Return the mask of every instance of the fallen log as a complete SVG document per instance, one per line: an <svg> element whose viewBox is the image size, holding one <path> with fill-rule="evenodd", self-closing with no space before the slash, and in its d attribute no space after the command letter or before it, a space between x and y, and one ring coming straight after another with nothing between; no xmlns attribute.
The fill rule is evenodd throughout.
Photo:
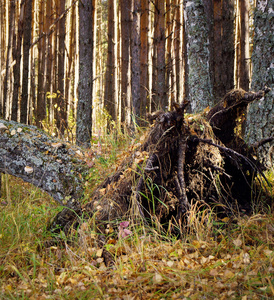
<svg viewBox="0 0 274 300"><path fill-rule="evenodd" d="M61 205L79 211L79 200L82 196L84 189L84 179L89 169L86 162L84 154L81 148L59 140L50 136L43 131L34 126L30 126L11 121L0 120L0 172L9 174L20 178L27 182L31 183L46 192Z"/></svg>

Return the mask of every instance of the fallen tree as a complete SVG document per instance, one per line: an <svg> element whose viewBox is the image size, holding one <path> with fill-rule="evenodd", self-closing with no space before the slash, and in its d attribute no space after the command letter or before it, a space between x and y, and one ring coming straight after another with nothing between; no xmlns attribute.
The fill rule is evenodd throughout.
<svg viewBox="0 0 274 300"><path fill-rule="evenodd" d="M0 120L0 172L9 174L20 178L40 188L49 194L56 201L60 204L69 208L79 210L79 199L82 197L84 188L84 178L88 171L88 166L86 162L86 157L81 149L68 143L56 139L50 136L43 131L34 126L30 126L11 121Z"/></svg>
<svg viewBox="0 0 274 300"><path fill-rule="evenodd" d="M39 187L47 192L59 203L66 206L55 218L49 229L56 231L63 230L67 233L72 225L78 226L79 218L92 218L95 223L121 219L134 214L148 222L154 219L162 224L171 223L180 228L193 205L215 207L223 213L232 213L239 210L250 211L261 190L259 177L263 178L264 166L257 160L255 148L267 142L273 141L273 137L251 146L246 145L239 135L239 118L249 103L262 97L270 90L266 89L253 94L242 90L234 90L228 93L221 102L207 113L185 116L186 101L182 105L175 104L172 112L158 112L149 118L153 122L144 142L125 158L115 174L109 177L93 191L88 204L81 205L80 201L84 190L84 177L88 169L84 153L79 148L56 140L34 127L1 120L0 153L0 171L19 177Z"/></svg>

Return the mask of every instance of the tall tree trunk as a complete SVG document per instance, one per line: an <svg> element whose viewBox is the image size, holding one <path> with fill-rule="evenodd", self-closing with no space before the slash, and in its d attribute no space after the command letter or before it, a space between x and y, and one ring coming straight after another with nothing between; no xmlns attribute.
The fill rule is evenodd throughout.
<svg viewBox="0 0 274 300"><path fill-rule="evenodd" d="M141 109L140 90L140 81L141 83L140 76L141 72L140 63L140 50L141 45L140 28L141 0L134 0L133 15L132 29L131 34L132 38L131 49L132 53L131 55L132 59L131 76L132 100L132 106L134 118L137 124L140 124Z"/></svg>
<svg viewBox="0 0 274 300"><path fill-rule="evenodd" d="M166 0L166 29L167 33L166 52L166 82L165 84L167 88L167 99L170 99L170 103L172 103L175 101L174 90L174 80L172 83L172 78L173 78L172 74L173 70L172 66L173 64L172 49L173 39L174 41L173 34L174 36L173 26L172 9L170 0Z"/></svg>
<svg viewBox="0 0 274 300"><path fill-rule="evenodd" d="M112 120L116 121L117 115L117 101L115 88L116 72L116 68L114 60L117 58L117 53L116 51L117 47L115 38L116 24L116 1L112 0L108 0L108 46L107 65L106 72L104 105L112 119Z"/></svg>
<svg viewBox="0 0 274 300"><path fill-rule="evenodd" d="M152 91L151 104L151 108L150 109L152 113L154 111L160 108L158 106L157 91L157 43L158 45L157 35L158 29L157 31L158 25L158 18L156 18L157 10L155 3L154 4L154 8L153 12L154 16L153 25L153 30L152 28L153 34L152 51Z"/></svg>
<svg viewBox="0 0 274 300"><path fill-rule="evenodd" d="M77 110L77 117L76 136L77 144L85 147L89 147L91 138L92 128L92 98L93 76L93 37L92 33L93 21L93 9L92 2L88 0L79 1L79 71L78 103Z"/></svg>
<svg viewBox="0 0 274 300"><path fill-rule="evenodd" d="M26 0L25 13L25 18L23 34L23 68L22 89L21 101L20 110L20 122L23 123L27 124L28 120L28 100L29 92L28 94L29 88L29 54L31 39L31 34L32 30L31 26L32 22L32 0Z"/></svg>
<svg viewBox="0 0 274 300"><path fill-rule="evenodd" d="M140 73L140 102L141 100L140 107L140 116L143 120L146 118L146 114L148 103L149 90L148 73L149 64L148 63L148 52L149 50L148 45L149 23L149 0L142 0L141 3L141 20L140 18L141 26L141 41L140 64L141 68Z"/></svg>
<svg viewBox="0 0 274 300"><path fill-rule="evenodd" d="M239 80L239 87L244 89L245 90L249 90L250 76L250 68L249 35L249 0L241 0L240 2L239 0L240 10L240 54L239 75L240 73Z"/></svg>
<svg viewBox="0 0 274 300"><path fill-rule="evenodd" d="M211 54L211 60L213 80L213 85L214 103L216 103L225 95L227 91L233 89L234 83L234 69L233 65L234 55L234 0L225 0L227 1L213 0L213 13L214 17L213 30L209 30L214 33L211 37L212 41ZM208 13L208 19L213 14L210 10Z"/></svg>
<svg viewBox="0 0 274 300"><path fill-rule="evenodd" d="M191 0L184 0L184 11L186 31L187 53L188 75L189 97L192 112L198 112L209 106L212 106L213 93L212 76L210 66L210 36L208 15L205 10L205 6L202 0L193 1Z"/></svg>
<svg viewBox="0 0 274 300"><path fill-rule="evenodd" d="M38 82L37 91L36 114L36 125L41 128L42 128L42 122L45 118L46 114L46 99L45 80L44 78L45 74L46 54L48 50L48 49L45 48L45 40L43 37L38 43L37 47L38 49ZM46 14L46 18L44 12L45 3L43 0L40 2L39 9L39 35L41 36L44 32L48 32L49 28L47 28L48 23L47 19L48 17ZM46 5L48 6L48 0Z"/></svg>
<svg viewBox="0 0 274 300"><path fill-rule="evenodd" d="M263 101L258 101L251 104L248 109L246 133L246 138L249 144L252 144L262 139L273 135L274 121L274 89L273 76L274 72L273 65L273 55L274 51L273 36L274 29L273 14L273 1L269 0L257 0L257 7L255 10L255 16L254 21L255 29L253 45L252 61L253 65L252 79L252 83L251 85L252 89L258 89L265 85L266 85L272 89L265 97ZM260 155L268 167L273 167L274 157L274 150L273 152L274 144L264 146L261 150Z"/></svg>
<svg viewBox="0 0 274 300"><path fill-rule="evenodd" d="M6 64L6 68L4 81L3 102L3 113L5 118L8 119L10 114L9 111L10 111L11 93L11 83L10 78L11 74L11 70L12 48L12 39L15 28L14 23L15 6L15 2L16 1L12 0L11 1L7 1L6 11L6 15L8 27L8 41L7 45ZM10 2L10 5L7 4Z"/></svg>
<svg viewBox="0 0 274 300"><path fill-rule="evenodd" d="M66 116L67 108L67 99L64 98L64 73L65 51L65 28L66 18L64 13L65 9L65 0L60 0L58 16L60 19L58 23L58 56L57 79L57 107L56 124L59 131L62 136L67 126L67 114Z"/></svg>
<svg viewBox="0 0 274 300"><path fill-rule="evenodd" d="M175 29L175 39L174 43L175 61L174 70L175 68L176 86L176 101L180 103L182 103L185 94L185 90L184 86L187 82L184 74L185 59L184 61L184 52L186 47L184 31L183 7L183 5L180 0L178 0L176 9L175 14L175 22L176 20Z"/></svg>
<svg viewBox="0 0 274 300"><path fill-rule="evenodd" d="M121 82L121 86L122 92L121 90L122 97L121 106L121 121L123 122L125 121L128 128L131 124L131 96L130 73L130 39L131 25L132 21L131 18L132 14L131 13L133 8L132 5L132 0L121 0L121 35L122 51Z"/></svg>
<svg viewBox="0 0 274 300"><path fill-rule="evenodd" d="M21 62L22 44L23 28L24 16L24 12L25 2L21 2L20 9L20 13L17 28L16 48L14 49L14 53L13 57L16 62L15 63L13 71L14 75L13 98L12 96L12 107L11 120L17 121L18 109L19 92L20 86L20 78Z"/></svg>
<svg viewBox="0 0 274 300"><path fill-rule="evenodd" d="M165 46L165 39L166 41L165 32L165 1L161 0L157 0L156 3L156 11L157 13L155 17L158 18L157 35L157 93L159 104L160 109L166 109L167 107L167 100L166 75L166 70L165 53L166 55Z"/></svg>

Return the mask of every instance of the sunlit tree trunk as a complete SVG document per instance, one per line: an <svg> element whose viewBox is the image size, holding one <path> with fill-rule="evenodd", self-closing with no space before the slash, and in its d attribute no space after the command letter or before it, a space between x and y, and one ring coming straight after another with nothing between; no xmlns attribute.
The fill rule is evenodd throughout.
<svg viewBox="0 0 274 300"><path fill-rule="evenodd" d="M93 36L92 32L93 24L93 9L92 2L88 0L83 0L79 2L79 72L78 102L77 111L77 117L76 138L77 144L85 147L89 147L91 138L92 128L92 98L93 76Z"/></svg>
<svg viewBox="0 0 274 300"><path fill-rule="evenodd" d="M157 46L158 42L157 38L158 26L158 18L155 17L157 12L157 9L154 2L153 11L153 16L154 14L153 23L153 30L152 28L153 35L152 33L153 38L152 47L151 45L152 51L152 89L151 105L151 109L150 107L151 112L155 111L155 110L159 109L158 101L157 96Z"/></svg>
<svg viewBox="0 0 274 300"><path fill-rule="evenodd" d="M175 63L173 69L174 69L174 73L176 84L176 101L180 103L183 101L185 90L184 86L187 82L185 77L184 76L184 68L185 64L184 57L184 48L182 47L186 47L186 44L184 40L184 30L183 9L183 5L180 0L178 0L176 9L175 14L175 38L174 43Z"/></svg>
<svg viewBox="0 0 274 300"><path fill-rule="evenodd" d="M116 68L115 61L117 58L117 47L116 34L117 26L116 22L117 18L116 13L116 1L112 0L108 0L108 45L107 64L106 68L105 89L104 106L113 120L116 121L117 119L117 102L115 86L117 83L115 82L117 77L116 74Z"/></svg>
<svg viewBox="0 0 274 300"><path fill-rule="evenodd" d="M32 29L31 31L32 17L32 0L26 0L25 13L25 19L23 33L23 67L22 88L21 100L20 111L20 122L23 123L27 124L28 120L28 107L29 85L29 56L31 39L31 35Z"/></svg>
<svg viewBox="0 0 274 300"><path fill-rule="evenodd" d="M98 9L97 4L97 0L92 0L93 10L93 18L92 16L93 22L93 31L92 29L93 35L93 62L93 76L94 80L93 81L92 96L93 106L94 108L92 114L92 120L93 124L97 124L98 107L97 94L96 96L97 90L98 77L97 68L98 59L97 52L97 46L98 42L97 37L98 30L97 29L98 24L97 23L97 13ZM96 126L93 126L93 131L95 127Z"/></svg>
<svg viewBox="0 0 274 300"><path fill-rule="evenodd" d="M4 60L5 62L4 55L5 41L4 37L5 27L4 19L5 9L5 2L4 0L2 5L0 5L0 42L2 46L0 48L0 71L1 69L0 76L0 116L2 119L3 115L3 84L4 80L3 79L4 77L2 73L2 70L4 70Z"/></svg>
<svg viewBox="0 0 274 300"><path fill-rule="evenodd" d="M6 29L8 29L8 39L7 46L6 63L5 72L4 83L3 100L3 104L4 116L7 120L9 118L10 114L11 91L11 71L12 49L12 39L15 28L14 23L15 6L15 2L16 1L12 0L6 2L6 19L8 26L6 26Z"/></svg>
<svg viewBox="0 0 274 300"><path fill-rule="evenodd" d="M167 97L172 103L175 101L174 90L174 81L172 81L173 78L172 73L173 71L172 66L174 62L173 63L172 50L172 46L174 38L173 37L174 32L173 27L173 23L171 3L170 0L166 0L166 29L167 33L166 52L166 87L168 88L167 93Z"/></svg>
<svg viewBox="0 0 274 300"><path fill-rule="evenodd" d="M24 9L25 3L21 1L20 9L20 13L17 26L16 48L12 49L14 50L13 59L15 60L15 64L13 69L14 79L13 92L12 103L12 107L11 120L17 121L18 109L19 92L20 88L21 61L22 47L23 25L24 19Z"/></svg>
<svg viewBox="0 0 274 300"><path fill-rule="evenodd" d="M121 12L121 39L122 47L121 52L122 50L121 73L121 93L122 97L121 106L122 104L121 111L121 121L123 122L125 121L127 126L129 127L131 123L131 95L130 90L131 92L130 79L130 42L131 22L132 0L121 0L120 4Z"/></svg>
<svg viewBox="0 0 274 300"><path fill-rule="evenodd" d="M46 101L45 97L46 97L45 83L44 74L45 76L46 53L47 49L45 47L45 38L42 38L38 43L37 47L38 51L38 82L37 91L36 114L36 125L41 128L42 128L42 124L41 122L45 119L46 113ZM39 10L39 35L41 36L43 32L47 32L50 30L46 27L47 23L47 18L48 16L45 17L44 11L45 4L44 0L40 1Z"/></svg>
<svg viewBox="0 0 274 300"><path fill-rule="evenodd" d="M59 0L59 6L58 17L60 17L57 28L58 32L58 55L57 62L58 60L57 75L57 104L56 125L62 136L67 126L67 114L66 116L67 108L67 100L64 96L64 72L65 50L65 27L66 15L64 14L65 8L65 0Z"/></svg>
<svg viewBox="0 0 274 300"><path fill-rule="evenodd" d="M141 43L140 62L141 66L140 75L140 99L141 103L140 108L140 115L142 119L145 119L146 115L146 113L149 101L148 102L149 92L149 81L148 77L149 67L148 63L149 47L148 43L149 25L149 0L142 0L141 3L141 20L140 18L141 26Z"/></svg>
<svg viewBox="0 0 274 300"><path fill-rule="evenodd" d="M273 136L274 120L274 87L273 78L274 74L273 59L274 48L273 39L274 26L273 19L273 1L269 0L258 0L255 12L254 24L255 30L253 43L252 64L253 62L252 82L251 86L252 90L259 89L266 84L272 90L265 96L263 100L254 102L249 106L247 118L246 138L250 144L252 144L264 138ZM261 148L260 156L268 167L273 167L274 157L274 143L268 144Z"/></svg>
<svg viewBox="0 0 274 300"><path fill-rule="evenodd" d="M249 36L249 0L241 0L240 2L239 0L240 10L240 54L239 75L240 73L239 80L239 87L244 89L245 90L249 90L250 76L250 57Z"/></svg>

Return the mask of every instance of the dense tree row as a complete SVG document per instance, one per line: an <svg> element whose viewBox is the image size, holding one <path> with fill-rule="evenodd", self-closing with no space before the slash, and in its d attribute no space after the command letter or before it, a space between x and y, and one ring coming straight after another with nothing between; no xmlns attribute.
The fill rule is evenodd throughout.
<svg viewBox="0 0 274 300"><path fill-rule="evenodd" d="M259 89L265 84L272 85L273 68L268 54L273 52L273 34L273 1L258 1L254 11L254 0L183 0L152 1L148 0L80 0L2 0L0 7L0 69L1 73L0 92L0 115L7 119L18 120L24 123L34 123L40 127L55 124L59 135L74 133L74 124L77 123L76 134L78 143L88 146L92 132L97 133L103 125L103 115L109 115L108 123L119 127L123 124L132 129L137 125L143 125L147 114L156 110L169 108L172 102L182 102L185 98L190 100L190 112L197 112L215 104L226 92L234 87L250 89L252 72L251 55L253 40L255 51L253 55L254 60L252 88ZM259 138L269 134L273 125L273 92L268 97L264 129L258 134ZM248 118L249 136L261 126L257 120L254 127L254 116ZM249 110L254 114L256 104ZM255 38L253 38L254 21L255 19Z"/></svg>

